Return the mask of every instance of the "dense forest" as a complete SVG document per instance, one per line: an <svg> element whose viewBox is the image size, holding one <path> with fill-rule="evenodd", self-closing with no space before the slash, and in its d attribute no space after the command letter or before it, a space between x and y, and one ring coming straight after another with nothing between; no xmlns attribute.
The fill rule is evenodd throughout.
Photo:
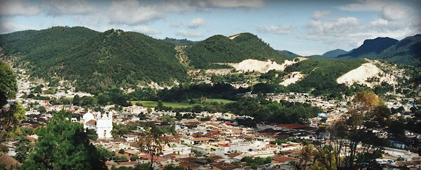
<svg viewBox="0 0 421 170"><path fill-rule="evenodd" d="M57 77L64 78L68 80L74 81L77 89L83 91L87 91L95 93L115 87L134 87L140 83L146 84L152 81L163 84L186 80L187 69L181 65L175 57L175 45L158 40L139 33L131 32L126 32L119 30L110 30L100 33L81 27L54 27L49 29L37 31L25 31L2 35L0 44L4 49L5 55L16 55L20 57L22 63L30 62L29 67L33 76L45 78L48 82Z"/></svg>
<svg viewBox="0 0 421 170"><path fill-rule="evenodd" d="M286 58L256 36L252 34L248 33L242 33L233 39L220 35L216 35L211 37L192 46L186 49L187 54L190 60L192 65L196 68L210 68L214 67L212 63L227 63L240 62L246 59L256 59L265 61L269 59L277 62L278 63L282 63Z"/></svg>

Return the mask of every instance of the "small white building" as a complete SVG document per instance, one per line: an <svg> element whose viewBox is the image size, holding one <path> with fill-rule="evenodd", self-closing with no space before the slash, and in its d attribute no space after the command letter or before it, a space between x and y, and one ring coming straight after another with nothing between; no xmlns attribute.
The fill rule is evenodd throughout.
<svg viewBox="0 0 421 170"><path fill-rule="evenodd" d="M101 112L97 112L91 113L89 112L83 115L83 117L84 129L95 129L98 136L98 138L102 139L107 138L112 138L111 131L113 128L113 123L112 125L113 119L113 112L107 112L103 114L99 113Z"/></svg>

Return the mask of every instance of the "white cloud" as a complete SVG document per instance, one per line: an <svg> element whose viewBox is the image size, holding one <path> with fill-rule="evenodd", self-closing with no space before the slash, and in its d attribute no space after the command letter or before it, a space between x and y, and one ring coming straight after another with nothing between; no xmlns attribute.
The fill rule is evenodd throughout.
<svg viewBox="0 0 421 170"><path fill-rule="evenodd" d="M202 18L194 18L196 19L192 19L188 24L188 27L191 28L196 28L201 27L205 25L205 20Z"/></svg>
<svg viewBox="0 0 421 170"><path fill-rule="evenodd" d="M358 1L357 3L353 3L337 7L339 9L345 11L379 11L387 4L391 2L387 0L356 0Z"/></svg>
<svg viewBox="0 0 421 170"><path fill-rule="evenodd" d="M143 24L147 23L156 19L164 18L164 14L160 12L156 8L155 6L141 6L137 0L125 0L123 1L113 1L106 11L108 22L111 24L121 24L134 25Z"/></svg>
<svg viewBox="0 0 421 170"><path fill-rule="evenodd" d="M189 38L193 38L202 37L203 35L202 33L198 32L193 32L184 30L180 30L175 34L178 36Z"/></svg>
<svg viewBox="0 0 421 170"><path fill-rule="evenodd" d="M142 26L137 26L133 28L135 29L134 30L141 33L149 35L158 34L160 34L160 32L156 30L146 27Z"/></svg>
<svg viewBox="0 0 421 170"><path fill-rule="evenodd" d="M217 7L224 8L237 8L241 7L250 8L256 8L261 7L264 5L264 1L262 0L206 0L198 3L202 5L203 6Z"/></svg>
<svg viewBox="0 0 421 170"><path fill-rule="evenodd" d="M38 7L36 6L32 6L29 2L28 0L2 0L0 3L0 15L3 16L28 16L37 15L40 11Z"/></svg>
<svg viewBox="0 0 421 170"><path fill-rule="evenodd" d="M172 22L170 26L176 28L177 28L183 25L183 22L179 21L176 21Z"/></svg>
<svg viewBox="0 0 421 170"><path fill-rule="evenodd" d="M87 1L85 0L44 0L42 4L45 11L48 15L56 16L68 14L72 14L76 15L81 14L86 14L96 12L98 9Z"/></svg>
<svg viewBox="0 0 421 170"><path fill-rule="evenodd" d="M295 25L287 24L283 24L285 25L280 25L278 26L274 25L270 26L262 25L264 26L259 26L257 29L258 32L272 34L278 34L283 35L288 34L292 34L294 30L296 27Z"/></svg>
<svg viewBox="0 0 421 170"><path fill-rule="evenodd" d="M406 19L409 17L407 12L411 10L403 6L399 5L385 5L382 9L381 14L380 14L383 19L390 20L399 20Z"/></svg>
<svg viewBox="0 0 421 170"><path fill-rule="evenodd" d="M325 17L331 13L331 11L327 10L325 11L317 11L313 13L312 18L316 20L320 19Z"/></svg>
<svg viewBox="0 0 421 170"><path fill-rule="evenodd" d="M361 22L358 18L350 16L333 19L313 17L317 14L314 12L312 19L311 18L305 27L307 31L307 35L301 36L299 37L305 39L323 42L327 44L344 45L351 47L356 47L362 44L365 39L371 39L379 37L389 37L397 39L401 39L419 33L421 29L421 25L416 21L419 21L419 15L414 14L412 10L404 6L393 4L385 5L378 12L378 17L367 23ZM375 1L360 1L366 3L372 3L379 2Z"/></svg>
<svg viewBox="0 0 421 170"><path fill-rule="evenodd" d="M10 33L12 32L26 30L30 30L37 29L33 27L20 24L9 21L6 22L3 22L0 26L0 34Z"/></svg>
<svg viewBox="0 0 421 170"><path fill-rule="evenodd" d="M356 46L361 40L365 40L361 37L353 35L363 30L360 25L360 21L354 17L341 17L341 18L330 20L317 20L311 19L305 28L309 34L301 37L309 40L320 41L329 44L345 44L351 46Z"/></svg>

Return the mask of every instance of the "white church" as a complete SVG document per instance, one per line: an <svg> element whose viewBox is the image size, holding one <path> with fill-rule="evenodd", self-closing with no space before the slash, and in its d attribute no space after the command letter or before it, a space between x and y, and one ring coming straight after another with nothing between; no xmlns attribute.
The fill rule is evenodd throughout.
<svg viewBox="0 0 421 170"><path fill-rule="evenodd" d="M101 114L101 112L92 112L94 113L89 112L83 115L84 130L85 129L95 129L98 136L98 138L103 139L112 138L111 131L113 128L113 123L112 125L113 119L113 112L111 111L112 112L108 112Z"/></svg>

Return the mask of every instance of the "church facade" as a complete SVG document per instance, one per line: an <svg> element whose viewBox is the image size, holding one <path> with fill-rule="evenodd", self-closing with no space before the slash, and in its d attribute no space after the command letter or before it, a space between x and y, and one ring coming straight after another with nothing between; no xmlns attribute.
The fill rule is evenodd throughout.
<svg viewBox="0 0 421 170"><path fill-rule="evenodd" d="M113 112L107 112L103 113L99 112L89 112L83 115L84 130L85 129L95 129L99 139L105 139L112 138L111 131L113 128L113 123L112 125L113 119Z"/></svg>

